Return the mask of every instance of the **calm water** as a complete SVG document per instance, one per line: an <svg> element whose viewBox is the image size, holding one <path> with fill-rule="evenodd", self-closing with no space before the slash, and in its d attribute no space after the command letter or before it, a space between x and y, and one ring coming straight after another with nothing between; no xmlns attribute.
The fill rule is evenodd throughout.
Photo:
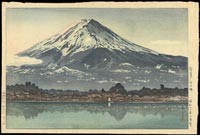
<svg viewBox="0 0 200 135"><path fill-rule="evenodd" d="M177 129L188 128L188 115L187 111L188 107L186 103L134 103L114 103L110 105L106 103L74 103L52 102L11 102L7 104L7 128L61 128L72 129L70 128L79 129L91 128L94 129L100 129L104 128L109 129L156 129L165 129L170 128Z"/></svg>

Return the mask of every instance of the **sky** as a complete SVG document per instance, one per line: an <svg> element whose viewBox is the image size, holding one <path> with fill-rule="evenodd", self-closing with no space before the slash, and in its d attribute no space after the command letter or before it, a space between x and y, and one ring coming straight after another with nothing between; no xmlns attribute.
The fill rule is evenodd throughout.
<svg viewBox="0 0 200 135"><path fill-rule="evenodd" d="M187 9L179 8L138 8L72 8L8 8L6 14L6 32L7 56L12 64L12 59L15 54L25 50L37 43L54 35L61 32L74 22L81 19L94 19L99 22L103 25L109 28L122 37L134 43L156 51L165 54L187 56L188 38L188 13Z"/></svg>

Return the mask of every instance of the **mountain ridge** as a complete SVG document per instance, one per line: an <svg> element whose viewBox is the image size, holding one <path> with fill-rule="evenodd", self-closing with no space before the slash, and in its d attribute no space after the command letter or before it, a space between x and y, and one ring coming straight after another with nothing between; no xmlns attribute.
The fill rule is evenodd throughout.
<svg viewBox="0 0 200 135"><path fill-rule="evenodd" d="M43 81L57 85L68 86L74 89L83 88L87 90L90 86L94 88L103 87L100 85L109 86L115 83L127 83L129 88L134 87L145 86L154 87L158 84L166 83L166 85L182 87L187 87L187 57L177 56L162 54L147 48L140 46L121 37L105 26L104 26L95 20L91 19L82 19L70 25L67 29L49 38L38 43L32 47L18 54L18 56L26 56L41 59L44 63L37 65L24 65L18 68L14 67L8 67L8 73L16 74L17 81L22 81L27 79L34 80L33 82L41 84ZM42 78L42 82L35 81L34 77L38 78ZM11 76L7 78L13 81ZM71 81L71 84L67 83Z"/></svg>
<svg viewBox="0 0 200 135"><path fill-rule="evenodd" d="M166 59L170 59L169 55L164 55L152 50L143 47L130 42L130 41L126 40L118 35L108 28L102 25L98 22L92 19L82 19L73 24L59 34L39 43L27 50L17 55L22 56L26 56L38 58L44 61L44 65L48 65L50 63L56 63L62 65L67 65L66 61L72 61L77 53L83 58L83 61L77 62L78 64L83 63L86 59L92 55L94 58L94 52L99 53L104 53L99 57L108 56L107 54L112 55L112 58L119 59L124 59L124 62L126 62L127 56L131 58L134 55L131 54L135 54L135 58L132 58L132 62L134 60L141 65L143 65L140 59L143 55L147 58L149 56L150 60L144 62L153 64L155 60L155 55L160 57L162 61ZM74 57L72 58L68 60L68 57ZM89 61L84 64L90 63ZM138 54L141 57L137 57ZM103 59L109 59L108 57ZM158 64L159 62L155 63ZM155 66L155 64L152 65Z"/></svg>
<svg viewBox="0 0 200 135"><path fill-rule="evenodd" d="M72 48L74 44L79 45L86 47L93 46L91 47L102 48L109 48L110 45L111 47L111 49L124 49L129 50L133 49L134 50L139 49L139 51L154 52L155 54L159 54L158 53L154 51L135 44L121 37L108 28L102 25L98 22L92 19L83 19L68 27L65 31L58 34L48 39L47 39L46 43L45 41L40 42L34 46L21 53L17 54L20 55L26 55L24 54L28 51L39 49L43 50L42 46L44 46L51 47L47 45L49 45L53 46L51 45L55 43L59 40L63 40L62 41L68 38L70 38L70 40L63 43L57 44L54 46L52 47L56 47L58 50L61 49L66 46L71 44L71 46ZM71 39L71 38L76 37L76 40L80 37L82 41L83 40L86 42L82 42L76 43L78 42ZM123 44L120 44L119 46L119 39ZM135 47L134 49L130 47L132 46L131 45ZM107 43L105 40L111 40L109 42L107 41ZM69 41L73 41L72 43L68 43ZM86 36L82 38L81 37L81 36L85 36L84 35ZM87 43L89 43L90 44L86 46ZM49 39L52 40L54 41L50 41L49 41ZM106 43L103 44L102 42L106 42ZM113 42L113 44L109 43L110 42ZM123 48L119 48L122 46L123 46ZM124 45L124 41L126 44ZM107 45L108 43L109 45L109 46ZM118 40L118 41L114 41L117 40ZM47 48L50 49L52 48ZM95 40L95 44L94 42Z"/></svg>

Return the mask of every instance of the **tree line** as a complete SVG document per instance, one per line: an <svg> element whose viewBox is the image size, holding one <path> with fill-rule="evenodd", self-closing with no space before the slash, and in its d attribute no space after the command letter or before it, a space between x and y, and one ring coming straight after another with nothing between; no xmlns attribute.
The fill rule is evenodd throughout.
<svg viewBox="0 0 200 135"><path fill-rule="evenodd" d="M166 87L162 84L160 84L160 88L158 89L154 88L142 87L141 89L137 90L126 90L124 86L120 83L118 83L114 86L113 86L108 90L106 90L103 88L99 90L95 89L91 89L87 91L70 90L50 89L51 90L46 89L42 89L37 86L36 85L36 84L29 82L25 82L25 84L21 84L9 85L6 86L7 91L38 91L45 92L61 93L81 94L96 93L119 93L125 95L137 95L141 97L142 96L159 96L163 95L170 96L179 96L177 95L183 96L187 96L188 94L188 88L177 88L179 87L171 88Z"/></svg>

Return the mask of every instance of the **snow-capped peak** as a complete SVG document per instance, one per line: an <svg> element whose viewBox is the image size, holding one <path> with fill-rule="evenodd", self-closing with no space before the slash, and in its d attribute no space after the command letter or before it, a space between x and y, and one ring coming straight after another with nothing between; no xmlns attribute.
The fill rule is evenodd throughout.
<svg viewBox="0 0 200 135"><path fill-rule="evenodd" d="M85 25L89 23L89 22L93 20L94 19L82 19L80 20L79 20L75 22L70 25L63 31L59 34L60 36L64 34L74 27L78 25Z"/></svg>
<svg viewBox="0 0 200 135"><path fill-rule="evenodd" d="M104 26L95 20L91 19L83 19L77 21L65 29L65 30L58 34L52 37L37 44L33 47L26 51L25 50L25 54L27 53L32 55L30 56L36 56L39 54L44 53L52 49L57 50L61 52L62 56L72 55L79 52L85 51L90 49L101 48L106 48L111 51L116 50L123 51L121 52L131 51L140 52L151 53L157 55L158 55L158 53L149 49L143 47L135 44L121 37L108 28Z"/></svg>

